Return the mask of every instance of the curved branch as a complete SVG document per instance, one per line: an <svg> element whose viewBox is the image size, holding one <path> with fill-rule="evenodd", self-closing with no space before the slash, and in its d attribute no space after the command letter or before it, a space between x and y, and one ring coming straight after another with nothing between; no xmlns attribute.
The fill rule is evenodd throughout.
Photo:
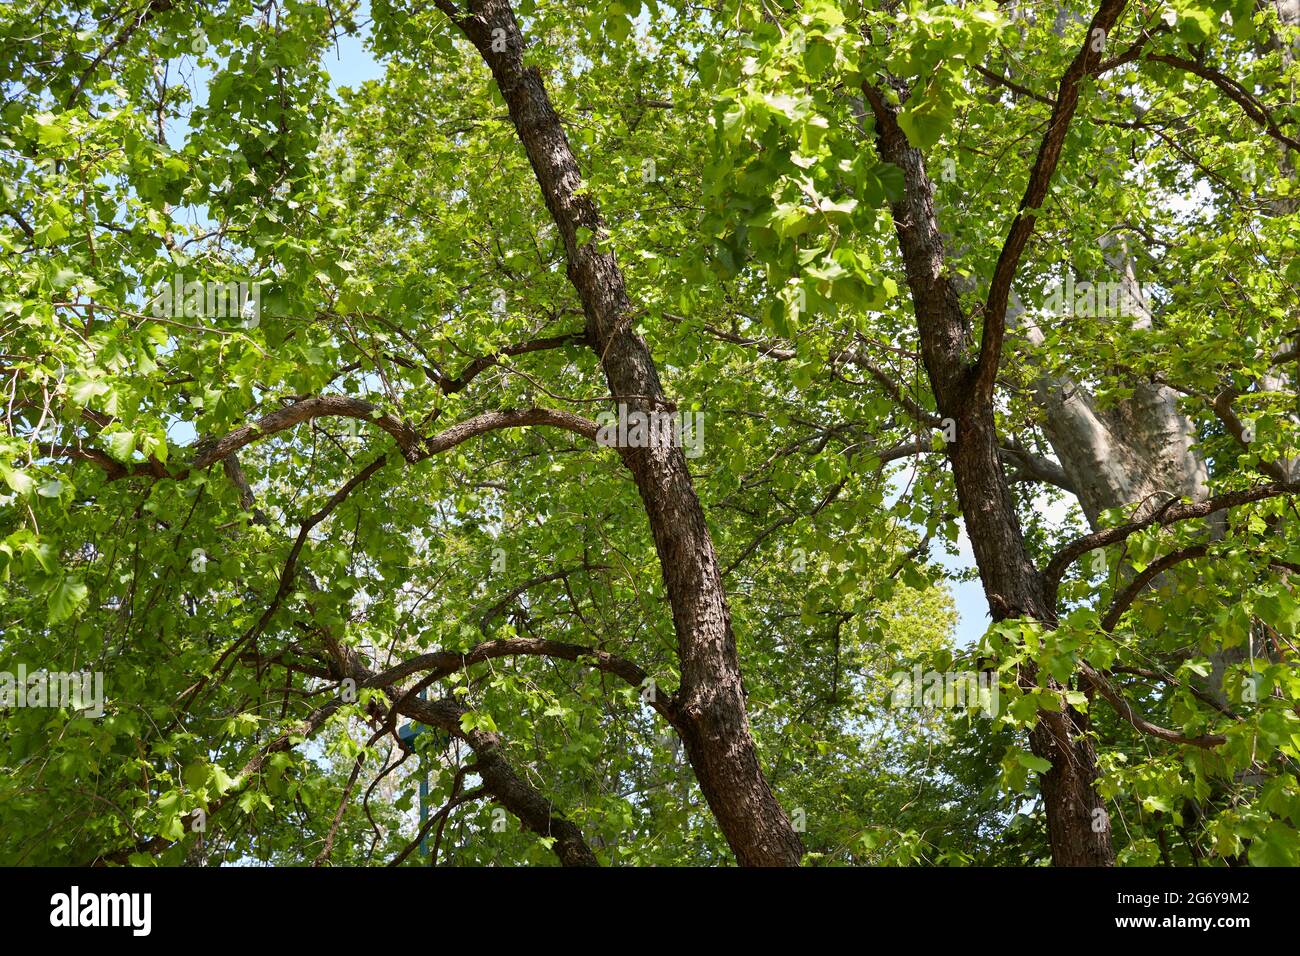
<svg viewBox="0 0 1300 956"><path fill-rule="evenodd" d="M407 660L367 679L366 686L388 686L413 674L426 672L420 683L428 684L473 665L492 659L516 656L536 656L580 662L588 661L598 670L615 675L637 689L642 689L651 677L635 663L599 649L539 638L519 637L481 643L464 652L446 650L427 653ZM656 693L648 702L672 725L676 726L677 714L672 694Z"/></svg>
<svg viewBox="0 0 1300 956"><path fill-rule="evenodd" d="M272 412L249 424L236 429L219 438L204 440L196 446L191 465L192 470L202 470L247 445L315 418L331 416L371 421L394 437L408 461L417 461L421 438L410 426L388 413L381 413L375 405L365 401L345 396L327 395L304 399Z"/></svg>
<svg viewBox="0 0 1300 956"><path fill-rule="evenodd" d="M1250 451L1250 444L1245 426L1237 414L1233 403L1239 394L1235 389L1225 388L1216 393L1210 403L1211 409L1229 433L1243 449ZM1275 480L1282 482L1289 480L1289 471L1278 461L1267 461L1260 458L1255 466Z"/></svg>
<svg viewBox="0 0 1300 956"><path fill-rule="evenodd" d="M1158 62L1181 69L1211 82L1244 111L1248 118L1261 127L1272 138L1293 150L1300 150L1300 141L1282 132L1268 109L1240 83L1201 61L1191 60L1174 55L1150 53L1143 59Z"/></svg>
<svg viewBox="0 0 1300 956"><path fill-rule="evenodd" d="M1112 632L1124 613L1149 583L1165 571L1179 563L1204 556L1209 548L1205 545L1195 545L1168 553L1160 558L1134 577L1120 594L1115 597L1102 619L1101 626L1107 632Z"/></svg>
<svg viewBox="0 0 1300 956"><path fill-rule="evenodd" d="M476 753L476 771L487 790L527 828L542 837L554 840L551 847L564 866L598 866L598 860L587 845L579 827L561 815L551 802L518 775L501 753L502 741L498 734L478 728L462 730L461 719L468 710L451 699L428 701L412 697L395 706L404 714L414 720L438 728L466 742Z"/></svg>
<svg viewBox="0 0 1300 956"><path fill-rule="evenodd" d="M580 571L609 570L608 565L590 565L539 575L524 581L512 588L480 618L479 627L484 636L488 636L488 627L491 621L503 614L509 606L523 594L535 586L557 580L561 580Z"/></svg>
<svg viewBox="0 0 1300 956"><path fill-rule="evenodd" d="M1199 502L1187 503L1174 498L1146 519L1101 530L1078 538L1066 545L1050 560L1044 573L1049 593L1054 602L1061 579L1070 565L1085 553L1124 540L1133 534L1154 526L1164 527L1178 522L1200 518L1235 507L1283 495L1300 493L1300 482L1278 482L1243 490L1224 493Z"/></svg>
<svg viewBox="0 0 1300 956"><path fill-rule="evenodd" d="M541 425L565 429L594 441L599 428L595 422L569 412L539 407L490 411L458 423L431 437L423 438L409 424L366 401L345 396L326 395L302 399L217 438L206 439L196 446L190 465L174 472L168 472L155 461L124 466L97 449L63 445L45 445L42 450L53 457L68 457L89 461L104 469L110 481L129 476L144 476L182 480L195 470L203 470L257 441L316 418L343 417L372 422L395 439L406 461L415 463L447 450L473 437L502 428Z"/></svg>
<svg viewBox="0 0 1300 956"><path fill-rule="evenodd" d="M593 421L569 412L539 407L529 409L490 411L459 423L432 437L424 440L417 460L438 454L473 437L498 429L527 426L548 426L567 430L593 441L600 427Z"/></svg>
<svg viewBox="0 0 1300 956"><path fill-rule="evenodd" d="M999 444L999 454L1004 463L1009 463L1017 467L1017 474L1010 477L1011 481L1026 479L1051 484L1068 493L1078 495L1075 487L1060 464L1046 457L1032 452L1012 440L1007 440Z"/></svg>
<svg viewBox="0 0 1300 956"><path fill-rule="evenodd" d="M1190 737L1150 722L1137 713L1130 702L1121 694L1094 668L1081 660L1079 664L1081 673L1114 708L1121 717L1139 731L1167 742L1200 747L1209 749L1225 743L1227 738L1220 734L1207 734L1196 737Z"/></svg>
<svg viewBox="0 0 1300 956"><path fill-rule="evenodd" d="M452 394L463 390L478 374L491 367L498 365L502 357L519 355L539 351L561 348L571 345L590 345L589 335L584 331L576 333L540 338L521 343L505 346L495 353L478 357L469 362L460 375L455 378L444 375L438 376L438 387L446 394Z"/></svg>

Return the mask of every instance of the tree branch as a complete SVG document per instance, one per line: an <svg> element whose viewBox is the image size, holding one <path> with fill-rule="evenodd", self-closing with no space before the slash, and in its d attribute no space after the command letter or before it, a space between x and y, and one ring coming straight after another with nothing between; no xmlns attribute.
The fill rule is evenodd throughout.
<svg viewBox="0 0 1300 956"><path fill-rule="evenodd" d="M1137 713L1132 704L1109 683L1098 671L1085 661L1079 661L1079 668L1081 673L1114 708L1119 715L1136 729L1143 733L1171 743L1200 747L1209 749L1225 743L1227 738L1220 734L1207 734L1195 737L1189 737L1150 722Z"/></svg>
<svg viewBox="0 0 1300 956"><path fill-rule="evenodd" d="M299 400L217 438L207 439L196 445L190 465L175 472L168 472L155 462L139 463L123 466L98 449L45 444L43 450L51 456L77 458L95 463L105 471L110 481L129 476L144 476L182 480L195 470L201 470L227 458L243 447L312 419L323 417L346 417L372 422L395 438L405 460L415 463L447 450L473 437L503 428L542 425L560 428L594 440L599 428L595 422L565 411L538 407L518 410L510 409L486 412L452 426L430 438L423 438L408 424L368 402L344 396L326 395Z"/></svg>
<svg viewBox="0 0 1300 956"><path fill-rule="evenodd" d="M1182 562L1204 556L1208 550L1207 545L1195 545L1168 553L1137 574L1115 598L1102 618L1101 623L1102 629L1108 632L1113 631L1124 613L1150 582L1170 568Z"/></svg>
<svg viewBox="0 0 1300 956"><path fill-rule="evenodd" d="M1062 77L1049 122L1024 194L996 264L984 308L984 325L979 355L974 376L975 401L985 401L993 394L1005 331L1006 314L1011 286L1026 244L1033 231L1038 211L1045 199L1061 154L1072 117L1077 109L1080 85L1084 78L1097 72L1102 60L1095 38L1100 30L1103 38L1109 34L1125 7L1127 0L1104 0L1090 23L1081 48Z"/></svg>
<svg viewBox="0 0 1300 956"><path fill-rule="evenodd" d="M420 685L427 685L468 667L488 660L516 656L539 656L583 663L588 661L598 670L615 675L640 691L651 677L635 663L599 649L540 638L519 637L493 640L479 644L464 652L444 650L418 655L388 669L370 679L378 686L388 686L413 674L425 672ZM672 725L678 720L673 695L657 688L652 698L646 701Z"/></svg>
<svg viewBox="0 0 1300 956"><path fill-rule="evenodd" d="M1238 104L1250 119L1265 130L1269 136L1293 150L1300 150L1300 141L1283 133L1267 108L1241 84L1199 60L1192 60L1170 54L1149 53L1144 59L1177 67L1209 81L1221 90L1229 99Z"/></svg>
<svg viewBox="0 0 1300 956"><path fill-rule="evenodd" d="M1078 538L1064 546L1049 562L1044 572L1050 595L1055 596L1061 579L1070 565L1085 553L1123 540L1133 534L1153 526L1164 527L1178 522L1206 517L1217 512L1283 495L1300 493L1300 482L1266 484L1250 489L1229 492L1200 501L1187 503L1174 498L1145 519L1101 530Z"/></svg>

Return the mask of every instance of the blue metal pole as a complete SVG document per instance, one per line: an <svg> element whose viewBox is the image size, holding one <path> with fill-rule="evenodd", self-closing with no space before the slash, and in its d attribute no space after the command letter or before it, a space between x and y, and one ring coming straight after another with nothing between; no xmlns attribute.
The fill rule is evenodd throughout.
<svg viewBox="0 0 1300 956"><path fill-rule="evenodd" d="M422 834L428 818L428 778L424 770L423 761L421 757L419 791L420 811L419 815ZM425 856L429 857L427 834L421 838L420 853Z"/></svg>
<svg viewBox="0 0 1300 956"><path fill-rule="evenodd" d="M422 834L428 819L429 795L428 774L424 764L423 757L419 755L419 813L420 829ZM422 725L411 722L399 728L398 737L414 749L416 736L428 729ZM419 852L426 857L431 857L427 834L421 837ZM425 692L421 691L418 696L421 700L425 699Z"/></svg>

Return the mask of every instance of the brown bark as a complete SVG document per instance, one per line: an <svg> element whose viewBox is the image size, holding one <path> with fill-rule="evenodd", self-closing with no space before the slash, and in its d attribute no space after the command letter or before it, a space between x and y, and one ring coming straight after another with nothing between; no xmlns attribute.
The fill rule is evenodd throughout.
<svg viewBox="0 0 1300 956"><path fill-rule="evenodd" d="M558 813L550 802L519 775L501 753L501 741L497 734L480 729L461 730L461 717L466 710L451 700L428 701L410 697L396 703L395 708L413 720L435 727L466 741L475 752L474 772L483 780L484 788L503 806L516 816L525 827L540 836L555 840L551 848L564 866L598 866L598 861L586 843L579 827Z"/></svg>
<svg viewBox="0 0 1300 956"><path fill-rule="evenodd" d="M964 520L993 620L1028 617L1054 627L1056 620L1055 603L1044 578L1029 555L1000 456L992 399L1002 335L989 325L1003 323L1009 286L1033 219L1019 213L997 266L985 311L984 345L974 356L970 324L962 310L957 289L946 273L946 252L934 206L932 186L920 151L911 147L898 124L895 111L875 88L865 84L863 90L875 116L877 149L882 159L902 169L906 189L892 211L917 320L923 359L940 415L956 422L956 436L947 451ZM1113 865L1109 823L1095 788L1096 760L1083 715L1064 705L1062 713L1042 712L1030 737L1031 750L1053 766L1040 778L1054 864L1064 866ZM1038 208L1034 193L1047 188L1070 117L1059 106L1039 155L1022 208ZM1091 65L1083 51L1063 79L1063 95L1056 100L1072 110L1075 97L1072 87ZM1108 29L1123 2L1104 5ZM1019 675L1022 686L1033 687L1035 675L1027 668Z"/></svg>
<svg viewBox="0 0 1300 956"><path fill-rule="evenodd" d="M735 641L715 550L681 448L659 446L621 451L642 498L659 557L674 622L682 679L675 703L677 724L701 790L741 865L797 865L804 847L763 776L750 731ZM673 412L645 342L634 330L634 318L622 275L612 253L601 252L596 241L606 232L594 200L583 191L580 171L537 69L524 65L524 39L507 0L470 0L467 14L456 9L449 0L439 0L439 6L475 45L492 72L566 248L568 277L582 301L590 344L599 357L613 399L633 412Z"/></svg>

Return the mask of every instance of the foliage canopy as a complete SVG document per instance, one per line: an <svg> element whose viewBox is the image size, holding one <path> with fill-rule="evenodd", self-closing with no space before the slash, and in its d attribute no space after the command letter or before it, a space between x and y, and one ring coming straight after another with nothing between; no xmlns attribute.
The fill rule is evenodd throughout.
<svg viewBox="0 0 1300 956"><path fill-rule="evenodd" d="M1154 864L1300 865L1300 682L1292 645L1300 622L1297 415L1297 4L1230 0L1013 2L550 0L232 0L57 1L0 6L0 670L102 672L103 715L64 706L0 706L0 863L414 863L416 779L431 776L429 841L448 863ZM896 673L992 673L997 713L892 706ZM700 453L602 445L598 417L630 407L699 422ZM952 584L980 580L991 625L977 642L957 641ZM378 76L345 85L330 78L331 49L362 38ZM407 721L430 727L409 750L394 734Z"/></svg>

